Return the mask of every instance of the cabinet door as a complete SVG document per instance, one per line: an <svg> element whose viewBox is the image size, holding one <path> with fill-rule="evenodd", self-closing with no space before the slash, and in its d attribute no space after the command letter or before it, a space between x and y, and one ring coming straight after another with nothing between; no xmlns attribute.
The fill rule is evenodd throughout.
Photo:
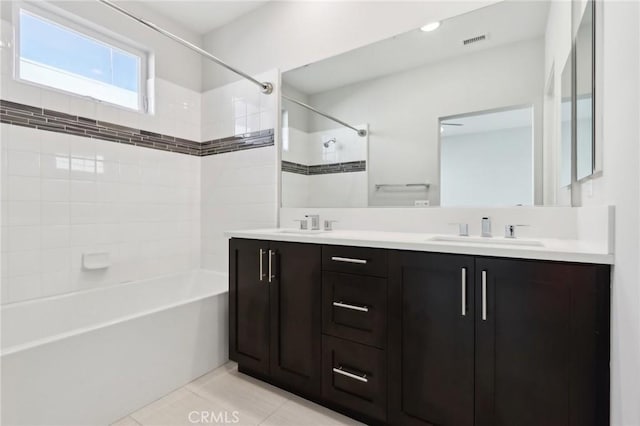
<svg viewBox="0 0 640 426"><path fill-rule="evenodd" d="M271 242L270 246L274 276L270 285L271 295L271 375L275 380L309 396L319 396L320 392L321 368L321 247L317 245L293 243Z"/></svg>
<svg viewBox="0 0 640 426"><path fill-rule="evenodd" d="M477 258L476 266L476 425L481 426L536 426L599 425L608 424L608 323L609 297L607 267L534 261Z"/></svg>
<svg viewBox="0 0 640 426"><path fill-rule="evenodd" d="M396 251L390 254L389 283L389 335L388 352L390 361L389 388L390 423L400 425L427 425L460 426L473 425L474 403L474 261L473 257Z"/></svg>
<svg viewBox="0 0 640 426"><path fill-rule="evenodd" d="M269 322L270 318L269 305L269 287L267 274L267 255L269 247L269 242L255 240L233 239L230 241L229 260L229 277L230 281L229 294L229 328L230 358L238 362L240 366L260 374L267 374L269 370Z"/></svg>

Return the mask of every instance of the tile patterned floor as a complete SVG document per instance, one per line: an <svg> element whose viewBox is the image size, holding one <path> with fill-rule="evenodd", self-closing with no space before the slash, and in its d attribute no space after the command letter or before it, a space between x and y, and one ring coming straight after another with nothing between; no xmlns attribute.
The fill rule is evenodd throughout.
<svg viewBox="0 0 640 426"><path fill-rule="evenodd" d="M240 425L293 426L310 426L361 425L361 423L253 378L238 372L236 364L230 362L116 422L111 426L168 426L224 424Z"/></svg>

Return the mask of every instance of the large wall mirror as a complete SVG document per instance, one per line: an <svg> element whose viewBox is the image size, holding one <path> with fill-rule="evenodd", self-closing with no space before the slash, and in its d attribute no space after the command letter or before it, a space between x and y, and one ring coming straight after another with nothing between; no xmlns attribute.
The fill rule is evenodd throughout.
<svg viewBox="0 0 640 426"><path fill-rule="evenodd" d="M282 207L378 207L567 205L571 203L570 188L574 168L562 164L573 157L573 75L571 56L573 46L571 2L507 0L284 73L282 77Z"/></svg>

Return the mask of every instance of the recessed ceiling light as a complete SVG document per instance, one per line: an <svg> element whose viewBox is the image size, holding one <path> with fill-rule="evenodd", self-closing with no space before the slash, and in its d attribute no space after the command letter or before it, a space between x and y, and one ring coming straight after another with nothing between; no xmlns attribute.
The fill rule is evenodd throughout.
<svg viewBox="0 0 640 426"><path fill-rule="evenodd" d="M439 28L440 26L440 22L438 21L434 22L432 22L425 25L420 28L422 32L430 32L435 30Z"/></svg>

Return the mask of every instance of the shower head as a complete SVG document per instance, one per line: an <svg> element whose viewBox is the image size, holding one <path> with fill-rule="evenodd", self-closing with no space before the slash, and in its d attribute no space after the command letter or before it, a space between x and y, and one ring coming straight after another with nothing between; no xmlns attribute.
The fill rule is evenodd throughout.
<svg viewBox="0 0 640 426"><path fill-rule="evenodd" d="M323 143L323 145L326 149L327 148L329 147L331 143L336 143L336 139L335 138L331 138Z"/></svg>

